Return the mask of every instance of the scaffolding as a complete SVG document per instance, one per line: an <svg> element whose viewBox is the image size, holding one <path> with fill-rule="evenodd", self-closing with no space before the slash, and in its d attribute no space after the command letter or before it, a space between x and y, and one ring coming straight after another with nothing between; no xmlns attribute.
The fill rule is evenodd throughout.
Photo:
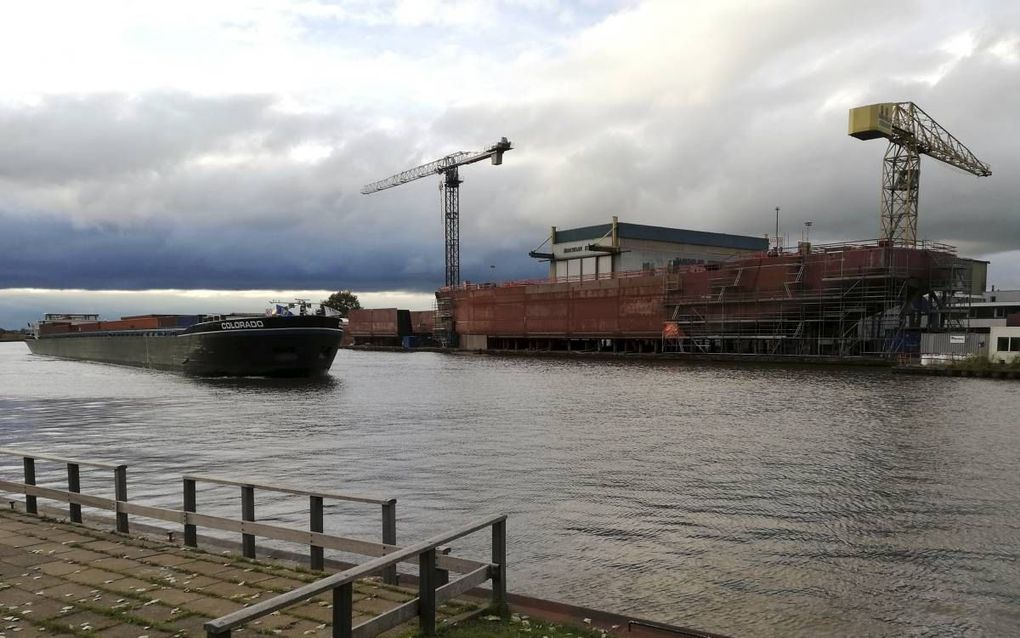
<svg viewBox="0 0 1020 638"><path fill-rule="evenodd" d="M700 270L666 272L663 281L666 324L663 331L662 351L749 354L773 356L873 357L888 358L918 350L920 329L953 330L969 315L969 270L951 246L927 243L914 247L886 241L817 245L801 244L796 252L767 254L753 259L742 258Z"/></svg>

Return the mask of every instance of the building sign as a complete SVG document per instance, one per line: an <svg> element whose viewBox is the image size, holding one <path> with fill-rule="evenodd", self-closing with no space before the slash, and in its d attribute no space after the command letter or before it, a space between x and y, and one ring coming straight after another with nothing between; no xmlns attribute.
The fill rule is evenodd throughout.
<svg viewBox="0 0 1020 638"><path fill-rule="evenodd" d="M966 340L965 335L949 335L949 344L965 344Z"/></svg>

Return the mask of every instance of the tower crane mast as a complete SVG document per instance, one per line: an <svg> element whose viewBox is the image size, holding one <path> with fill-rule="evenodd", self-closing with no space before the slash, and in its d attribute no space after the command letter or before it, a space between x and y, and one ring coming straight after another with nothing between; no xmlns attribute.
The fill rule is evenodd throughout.
<svg viewBox="0 0 1020 638"><path fill-rule="evenodd" d="M862 140L884 138L889 140L883 163L881 214L881 237L889 242L916 245L917 237L920 155L927 155L945 163L978 176L991 176L990 166L981 161L963 144L913 102L874 104L851 109L849 119L849 135Z"/></svg>
<svg viewBox="0 0 1020 638"><path fill-rule="evenodd" d="M361 189L361 194L369 194L384 190L432 175L442 175L440 186L442 192L443 214L445 233L445 286L457 286L460 282L459 196L459 186L462 182L459 178L459 168L470 164L489 159L493 165L501 165L503 153L512 149L511 143L503 136L500 141L485 150L477 152L456 152L439 159L399 173L382 180L368 184Z"/></svg>

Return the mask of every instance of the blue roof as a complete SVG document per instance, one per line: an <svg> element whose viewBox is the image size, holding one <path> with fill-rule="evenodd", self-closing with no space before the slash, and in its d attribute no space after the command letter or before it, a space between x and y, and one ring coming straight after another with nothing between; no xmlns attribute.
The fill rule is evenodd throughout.
<svg viewBox="0 0 1020 638"><path fill-rule="evenodd" d="M620 238L678 243L728 248L763 251L768 248L768 240L763 237L746 236L627 223L620 222L618 226L618 233ZM612 229L611 223L556 231L555 243L563 243L589 240L593 241L609 235Z"/></svg>

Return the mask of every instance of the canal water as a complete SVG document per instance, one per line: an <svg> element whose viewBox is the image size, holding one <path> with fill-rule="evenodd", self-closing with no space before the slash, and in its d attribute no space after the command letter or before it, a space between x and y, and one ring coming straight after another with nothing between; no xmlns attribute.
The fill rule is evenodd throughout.
<svg viewBox="0 0 1020 638"><path fill-rule="evenodd" d="M508 513L510 591L740 636L887 635L1020 635L1020 385L1006 381L893 375L886 370L616 361L584 361L341 351L326 381L191 380L172 374L30 356L23 343L0 346L0 444L59 454L127 462L132 501L180 507L180 474L199 472L397 498L399 541L417 540L488 514ZM371 506L336 506L329 509L326 531L377 539L380 513ZM257 495L258 518L306 524L305 501ZM238 515L236 488L202 488L199 511ZM112 492L108 477L87 473L82 483L97 493ZM454 548L483 559L488 545L480 539ZM62 485L61 467L40 463L42 479ZM18 459L0 459L2 476L20 477Z"/></svg>

